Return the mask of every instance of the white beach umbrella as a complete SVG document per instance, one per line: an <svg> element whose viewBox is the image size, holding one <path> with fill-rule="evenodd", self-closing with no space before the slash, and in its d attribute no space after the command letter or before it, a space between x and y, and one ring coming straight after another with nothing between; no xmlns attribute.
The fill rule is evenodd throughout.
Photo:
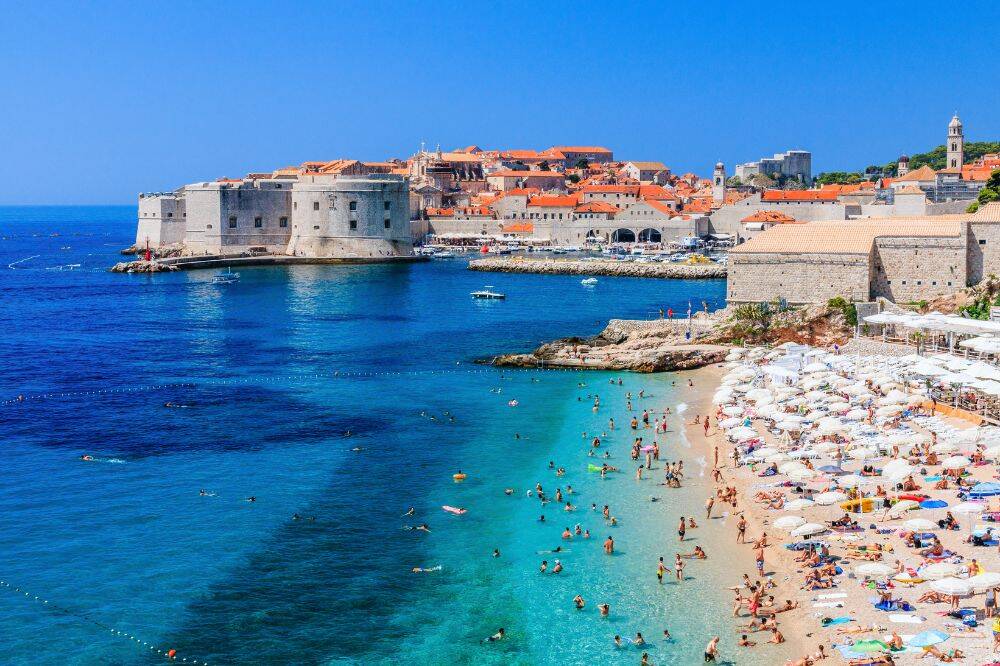
<svg viewBox="0 0 1000 666"><path fill-rule="evenodd" d="M837 400L839 401L829 403L828 407L831 411L836 412L840 412L845 411L850 409L850 404L842 400Z"/></svg>
<svg viewBox="0 0 1000 666"><path fill-rule="evenodd" d="M718 421L718 426L727 429L736 427L743 423L743 419L735 417L731 417L719 422Z"/></svg>
<svg viewBox="0 0 1000 666"><path fill-rule="evenodd" d="M744 412L744 408L737 406L729 406L722 409L722 413L728 416L732 417L736 417L741 416Z"/></svg>
<svg viewBox="0 0 1000 666"><path fill-rule="evenodd" d="M871 447L859 446L850 450L849 453L852 459L859 460L870 458L879 457L879 451Z"/></svg>
<svg viewBox="0 0 1000 666"><path fill-rule="evenodd" d="M883 466L882 472L882 476L889 481L897 481L905 478L914 472L915 468L906 461L901 459L896 459L890 461Z"/></svg>
<svg viewBox="0 0 1000 666"><path fill-rule="evenodd" d="M938 443L931 446L931 451L938 454L948 454L959 450L959 448L955 443L940 441Z"/></svg>
<svg viewBox="0 0 1000 666"><path fill-rule="evenodd" d="M774 527L787 531L792 530L806 523L805 519L800 516L790 515L786 515L776 519L773 523Z"/></svg>
<svg viewBox="0 0 1000 666"><path fill-rule="evenodd" d="M983 453L985 457L990 459L997 460L1000 456L1000 444L986 449Z"/></svg>
<svg viewBox="0 0 1000 666"><path fill-rule="evenodd" d="M984 505L972 502L964 502L950 508L951 511L956 514L966 515L970 515L984 511L985 507Z"/></svg>
<svg viewBox="0 0 1000 666"><path fill-rule="evenodd" d="M856 474L849 474L837 478L836 481L839 486L843 488L854 488L863 485L868 485L874 482L868 477L863 477Z"/></svg>
<svg viewBox="0 0 1000 666"><path fill-rule="evenodd" d="M764 397L768 398L772 397L769 389L763 388L754 388L746 393L746 398L750 400L756 400Z"/></svg>
<svg viewBox="0 0 1000 666"><path fill-rule="evenodd" d="M971 593L972 587L969 581L952 577L945 577L937 580L933 580L930 584L931 589L942 594L962 596L966 596ZM926 574L922 573L922 574L925 578Z"/></svg>
<svg viewBox="0 0 1000 666"><path fill-rule="evenodd" d="M887 512L887 515L895 517L901 515L906 512L919 507L919 502L912 500L900 500L891 506Z"/></svg>
<svg viewBox="0 0 1000 666"><path fill-rule="evenodd" d="M794 529L791 533L792 536L810 536L827 531L827 527L818 523L806 523Z"/></svg>
<svg viewBox="0 0 1000 666"><path fill-rule="evenodd" d="M792 459L788 454L782 452L778 452L768 455L765 459L764 457L764 462L769 464L774 463L779 463Z"/></svg>
<svg viewBox="0 0 1000 666"><path fill-rule="evenodd" d="M893 416L897 415L903 411L903 407L899 405L889 405L877 408L876 410L876 416L882 417Z"/></svg>
<svg viewBox="0 0 1000 666"><path fill-rule="evenodd" d="M917 532L921 532L934 529L938 525L932 521L925 518L914 518L904 522L904 527L908 530Z"/></svg>
<svg viewBox="0 0 1000 666"><path fill-rule="evenodd" d="M1000 586L1000 573L990 572L984 572L966 579L973 591L981 593L990 588Z"/></svg>
<svg viewBox="0 0 1000 666"><path fill-rule="evenodd" d="M792 422L783 420L777 423L776 423L774 427L779 430L790 432L802 430L804 427L801 422Z"/></svg>
<svg viewBox="0 0 1000 666"><path fill-rule="evenodd" d="M813 499L817 504L826 506L845 501L847 499L847 495L841 492L835 491L831 491L818 494L813 497Z"/></svg>
<svg viewBox="0 0 1000 666"><path fill-rule="evenodd" d="M772 446L765 446L754 451L754 456L759 458L763 458L780 452L779 449Z"/></svg>
<svg viewBox="0 0 1000 666"><path fill-rule="evenodd" d="M803 498L799 498L786 503L784 509L790 511L800 511L814 506L816 502Z"/></svg>
<svg viewBox="0 0 1000 666"><path fill-rule="evenodd" d="M808 400L817 402L825 398L827 394L825 392L817 390L811 390L803 396Z"/></svg>
<svg viewBox="0 0 1000 666"><path fill-rule="evenodd" d="M810 480L817 476L816 472L807 468L802 468L789 471L786 474L790 480L801 482L805 482Z"/></svg>
<svg viewBox="0 0 1000 666"><path fill-rule="evenodd" d="M961 469L971 464L970 459L963 456L952 456L945 459L941 464L944 469Z"/></svg>
<svg viewBox="0 0 1000 666"><path fill-rule="evenodd" d="M849 421L859 421L865 419L867 416L867 411L863 409L852 409L844 415L845 419Z"/></svg>
<svg viewBox="0 0 1000 666"><path fill-rule="evenodd" d="M856 566L854 570L857 574L864 576L878 577L889 576L895 572L895 568L880 562L868 562Z"/></svg>
<svg viewBox="0 0 1000 666"><path fill-rule="evenodd" d="M808 363L803 369L803 372L809 373L824 372L830 370L824 363L818 362Z"/></svg>
<svg viewBox="0 0 1000 666"><path fill-rule="evenodd" d="M778 469L780 473L787 474L794 470L808 469L801 462L797 461L789 461L783 463L779 465Z"/></svg>
<svg viewBox="0 0 1000 666"><path fill-rule="evenodd" d="M928 580L937 580L956 575L963 571L960 565L948 562L938 562L926 566L919 569L919 576Z"/></svg>
<svg viewBox="0 0 1000 666"><path fill-rule="evenodd" d="M759 437L759 433L751 427L741 426L730 430L726 433L730 438L736 441L745 441Z"/></svg>

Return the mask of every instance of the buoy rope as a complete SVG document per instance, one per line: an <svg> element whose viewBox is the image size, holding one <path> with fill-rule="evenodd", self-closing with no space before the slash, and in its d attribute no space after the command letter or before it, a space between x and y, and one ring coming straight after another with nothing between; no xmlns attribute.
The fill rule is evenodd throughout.
<svg viewBox="0 0 1000 666"><path fill-rule="evenodd" d="M206 378L198 383L188 381L184 382L128 386L86 391L51 392L22 395L0 401L0 406L11 406L33 401L67 398L88 397L182 388L195 388L206 385L211 386L244 385L284 381L301 381L305 380L367 378L395 376L422 376L448 374L497 374L497 366L490 366L469 369L363 372L343 372L300 374L234 379L222 379ZM522 368L499 368L501 372L507 371L512 372L527 370ZM577 371L577 368L552 368L568 372Z"/></svg>
<svg viewBox="0 0 1000 666"><path fill-rule="evenodd" d="M178 656L176 650L162 648L125 631L120 630L101 621L84 612L76 611L34 594L5 580L0 580L0 588L28 599L37 603L54 612L58 612L78 619L82 621L96 626L103 630L107 630L112 635L132 641L138 647L147 648L152 652L173 660L200 666L208 666L208 661Z"/></svg>

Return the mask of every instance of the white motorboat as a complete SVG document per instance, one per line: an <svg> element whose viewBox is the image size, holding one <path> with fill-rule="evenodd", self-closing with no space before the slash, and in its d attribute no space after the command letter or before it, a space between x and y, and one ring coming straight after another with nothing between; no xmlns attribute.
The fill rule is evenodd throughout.
<svg viewBox="0 0 1000 666"><path fill-rule="evenodd" d="M491 299L498 300L506 298L505 294L499 292L493 291L493 286L487 284L484 289L471 292L471 297L479 299Z"/></svg>
<svg viewBox="0 0 1000 666"><path fill-rule="evenodd" d="M226 272L217 274L212 279L212 284L222 285L229 284L233 284L239 281L240 275L239 273L233 273L229 267Z"/></svg>
<svg viewBox="0 0 1000 666"><path fill-rule="evenodd" d="M457 255L449 251L439 251L430 256L436 259L448 259L453 258Z"/></svg>
<svg viewBox="0 0 1000 666"><path fill-rule="evenodd" d="M598 279L594 277L592 277L581 280L581 284L585 286L592 286L598 284Z"/></svg>

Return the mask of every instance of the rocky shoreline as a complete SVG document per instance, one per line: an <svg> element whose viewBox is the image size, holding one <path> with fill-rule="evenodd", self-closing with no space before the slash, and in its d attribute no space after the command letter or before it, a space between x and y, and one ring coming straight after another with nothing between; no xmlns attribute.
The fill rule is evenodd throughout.
<svg viewBox="0 0 1000 666"><path fill-rule="evenodd" d="M642 263L631 261L609 260L547 259L529 259L521 257L489 257L470 260L468 269L473 271L575 275L691 279L718 279L727 277L727 268L717 264L687 265L659 262L653 263Z"/></svg>
<svg viewBox="0 0 1000 666"><path fill-rule="evenodd" d="M597 335L590 338L569 337L544 344L529 354L506 354L487 359L482 362L504 367L563 368L609 370L625 370L645 373L692 369L722 362L729 351L729 346L698 341L698 334L704 326L701 322L691 324L695 329L691 341L686 336L688 325L687 321L669 320L637 321L627 320L611 320L606 328Z"/></svg>
<svg viewBox="0 0 1000 666"><path fill-rule="evenodd" d="M136 261L120 262L116 263L109 271L115 273L146 273L167 272L179 270L174 266L155 261L135 260Z"/></svg>

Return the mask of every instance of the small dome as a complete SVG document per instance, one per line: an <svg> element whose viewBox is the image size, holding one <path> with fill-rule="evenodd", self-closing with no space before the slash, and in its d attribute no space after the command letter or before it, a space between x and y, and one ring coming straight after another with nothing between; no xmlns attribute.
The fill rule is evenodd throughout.
<svg viewBox="0 0 1000 666"><path fill-rule="evenodd" d="M721 161L716 163L715 168L720 170L723 169L724 169L724 165Z"/></svg>
<svg viewBox="0 0 1000 666"><path fill-rule="evenodd" d="M907 163L911 160L910 159L907 155L904 154L899 157L898 161L901 162Z"/></svg>
<svg viewBox="0 0 1000 666"><path fill-rule="evenodd" d="M960 127L963 125L962 124L957 114L953 116L953 117L949 123L948 127Z"/></svg>

